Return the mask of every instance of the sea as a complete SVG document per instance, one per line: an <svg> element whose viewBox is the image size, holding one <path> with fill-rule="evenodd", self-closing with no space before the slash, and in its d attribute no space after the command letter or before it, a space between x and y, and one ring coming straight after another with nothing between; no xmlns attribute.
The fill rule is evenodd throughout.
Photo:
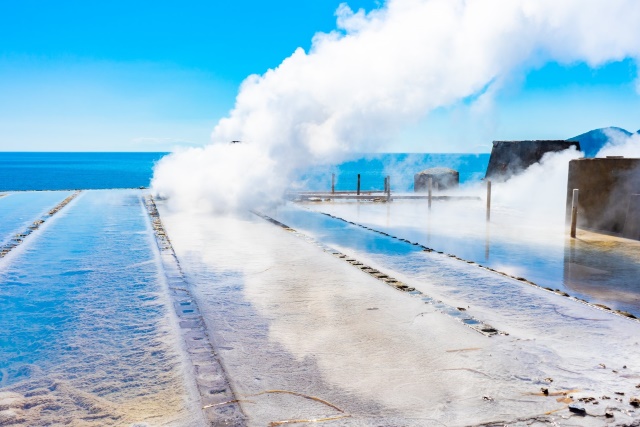
<svg viewBox="0 0 640 427"><path fill-rule="evenodd" d="M0 156L0 191L51 190L131 188L148 187L152 176L154 163L168 153L151 153L143 152L121 153L77 152L2 152Z"/></svg>
<svg viewBox="0 0 640 427"><path fill-rule="evenodd" d="M155 163L169 153L154 152L4 152L0 154L0 191L55 190L131 188L149 187ZM332 173L336 178L336 190L356 189L357 175L361 174L361 187L362 191L384 189L384 177L390 175L392 188L397 191L413 191L413 174L430 167L446 167L458 170L461 184L481 179L484 175L489 159L489 154L463 154L388 153L384 154L359 154L346 161L337 164L317 166L300 172L296 187L312 190L325 190L330 188Z"/></svg>

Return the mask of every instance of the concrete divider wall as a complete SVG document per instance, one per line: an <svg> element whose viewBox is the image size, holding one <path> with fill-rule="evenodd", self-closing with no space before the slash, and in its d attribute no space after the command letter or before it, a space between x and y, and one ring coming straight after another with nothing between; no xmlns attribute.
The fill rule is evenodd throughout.
<svg viewBox="0 0 640 427"><path fill-rule="evenodd" d="M617 234L626 237L640 240L640 213L636 194L640 194L640 159L622 158L597 158L595 159L577 159L569 162L569 169L567 191L567 222L570 216L572 193L573 189L579 189L578 222L578 227L598 231Z"/></svg>

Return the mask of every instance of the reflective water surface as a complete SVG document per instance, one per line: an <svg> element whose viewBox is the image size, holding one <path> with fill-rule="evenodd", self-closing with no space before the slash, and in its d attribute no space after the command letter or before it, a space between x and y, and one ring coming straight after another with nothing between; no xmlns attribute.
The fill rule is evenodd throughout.
<svg viewBox="0 0 640 427"><path fill-rule="evenodd" d="M55 425L98 426L117 425L199 425L198 414L185 382L179 343L176 338L147 218L140 202L140 193L133 191L90 191L82 194L71 204L47 221L47 226L34 233L9 255L0 261L0 425L40 426ZM32 193L36 197L53 193Z"/></svg>
<svg viewBox="0 0 640 427"><path fill-rule="evenodd" d="M16 234L23 232L26 228L45 214L52 208L72 193L69 191L48 191L44 192L26 192L0 193L5 195L0 198L0 245L7 241Z"/></svg>
<svg viewBox="0 0 640 427"><path fill-rule="evenodd" d="M425 201L395 201L389 204L371 203L330 203L306 204L306 208L323 212L430 247L436 250L455 255L531 281L541 286L566 292L574 296L640 316L640 242L578 230L577 239L568 238L564 223L538 223L513 210L494 208L490 223L485 222L484 204L480 201L462 202L438 202L429 210ZM312 229L330 241L351 246L362 245L361 236L367 241L371 239L370 233L363 233L329 218L307 219L298 222L296 209L280 209L279 213L296 225ZM352 233L358 233L358 238L351 238ZM350 232L339 231L346 227Z"/></svg>
<svg viewBox="0 0 640 427"><path fill-rule="evenodd" d="M326 425L452 425L476 425L489 422L513 423L523 419L565 423L572 415L563 399L594 396L610 398L588 408L596 417L580 418L581 425L602 425L606 408L615 412L616 420L631 419L627 402L613 401L614 392L634 393L640 370L633 355L639 350L640 324L527 285L514 285L511 280L443 256L437 257L393 239L314 213L293 208L270 213L288 224L308 231L318 240L331 243L350 256L398 278L434 298L466 311L509 334L486 338L427 301L396 290L309 242L254 215L224 216L189 213L172 213L160 204L161 215L182 266L192 284L197 301L250 426L276 425L284 420L323 420ZM539 389L548 388L552 394L544 395Z"/></svg>
<svg viewBox="0 0 640 427"><path fill-rule="evenodd" d="M252 214L222 215L170 211L159 201L160 215L212 341L249 426L322 424L336 426L397 426L509 424L606 425L605 410L613 414L615 423L631 423L640 416L629 402L640 382L640 323L512 279L380 233L297 206L284 206L264 213L422 292L421 296L397 290L330 253L312 241ZM165 280L139 190L85 191L0 261L0 425L151 426L195 426L204 424L168 299ZM636 254L634 243L582 232L573 243L559 230L517 226L515 212L497 210L488 227L481 208L472 204L454 210L466 212L464 222L440 206L429 218L425 205L394 202L390 204L320 204L312 206L357 223L537 281L562 279L553 287L596 298L590 284L610 280L607 271L632 276ZM440 307L438 301L491 325L505 333L486 338ZM569 402L583 407L588 415L580 418L568 409Z"/></svg>

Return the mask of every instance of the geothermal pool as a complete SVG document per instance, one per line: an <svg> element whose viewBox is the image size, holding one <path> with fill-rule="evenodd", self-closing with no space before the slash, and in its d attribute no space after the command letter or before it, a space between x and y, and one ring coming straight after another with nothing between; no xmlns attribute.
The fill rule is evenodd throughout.
<svg viewBox="0 0 640 427"><path fill-rule="evenodd" d="M371 230L375 229L489 265L522 268L530 281L566 277L561 267L545 267L546 260L584 265L585 248L596 237L584 235L569 259L564 246L532 230L529 245L522 244L513 256L508 237L517 231L490 229L488 260L485 254L486 233L468 219L468 239L455 224L433 215L431 234L423 229L424 208L413 203L288 205L260 212L283 223L278 226L252 213L220 215L171 211L163 201L156 201L162 230L145 209L145 192L136 190L83 191L0 259L0 425L106 425L121 426L273 425L390 426L513 424L606 425L608 413L618 424L640 419L630 399L639 395L640 373L640 322L504 276ZM69 196L69 192L12 193L0 198L0 212L5 242ZM633 251L625 242L594 247L595 254L627 263L633 264ZM494 333L482 335L470 320L493 327ZM213 357L223 369L204 370L205 359ZM190 326L202 325L205 333L194 334ZM407 285L400 291L390 278ZM591 302L595 294L580 290ZM316 211L348 219L352 224ZM177 264L168 272L168 260ZM475 215L472 205L464 210Z"/></svg>

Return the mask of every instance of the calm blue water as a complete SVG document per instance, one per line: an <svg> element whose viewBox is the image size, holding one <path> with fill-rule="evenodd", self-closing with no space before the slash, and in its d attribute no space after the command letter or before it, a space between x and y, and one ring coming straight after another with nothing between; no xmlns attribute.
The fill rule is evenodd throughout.
<svg viewBox="0 0 640 427"><path fill-rule="evenodd" d="M384 177L390 175L392 190L397 191L413 191L414 174L428 168L437 167L447 167L458 171L461 184L484 178L490 155L488 153L482 154L450 154L410 153L395 153L393 154L362 154L359 158L333 166L319 166L305 172L302 176L305 187L311 190L328 190L331 186L331 174L336 173L336 190L340 191L355 190L357 186L357 175L361 174L361 187L363 191L384 189Z"/></svg>
<svg viewBox="0 0 640 427"><path fill-rule="evenodd" d="M143 418L154 419L154 425L169 425L160 418L182 416L181 425L189 426L189 415L184 412L186 395L181 377L180 358L168 313L170 309L157 259L157 253L139 191L135 190L85 191L26 240L11 257L0 258L0 392L17 392L26 399L19 412L21 421L14 423L12 418L0 419L0 425L44 426L81 424L106 426L148 425ZM64 195L57 192L29 192L37 198ZM12 193L5 201L18 196Z"/></svg>
<svg viewBox="0 0 640 427"><path fill-rule="evenodd" d="M167 153L31 153L5 152L0 154L0 191L91 189L126 188L148 187L152 177L154 164ZM461 184L483 177L489 160L489 154L404 154L393 154L361 155L358 159L331 166L319 166L306 171L300 176L305 187L312 190L325 190L331 187L331 174L336 173L336 190L355 190L357 174L361 174L361 190L382 189L385 175L391 175L392 188L396 191L413 190L413 174L424 169L437 166L449 167L459 171Z"/></svg>
<svg viewBox="0 0 640 427"><path fill-rule="evenodd" d="M47 213L53 207L64 200L68 196L72 194L71 192L44 192L40 193L32 192L25 192L23 193L14 193L0 198L0 244L4 244L15 234L24 232L27 227Z"/></svg>
<svg viewBox="0 0 640 427"><path fill-rule="evenodd" d="M112 188L135 188L149 185L154 163L167 153L38 153L2 152L0 156L0 191L25 190L105 189Z"/></svg>
<svg viewBox="0 0 640 427"><path fill-rule="evenodd" d="M471 232L463 226L453 232L449 226L439 227L438 220L434 218L432 227L428 225L429 214L423 209L422 222L415 209L421 202L406 203L395 202L391 204L379 204L369 203L356 207L352 204L317 204L316 209L333 214L348 221L359 224L445 252L454 254L468 260L529 279L543 287L564 291L574 296L640 316L640 264L637 259L626 254L621 243L608 242L604 245L578 239L572 242L562 236L552 237L545 241L531 241L523 237L515 239L501 233L504 229L504 224L496 223L486 232L483 224L478 226L479 232ZM426 282L430 282L428 261L421 257L422 248L319 213L301 209L297 206L288 205L268 213L278 220L315 238L319 241L332 247L354 251L356 258L358 252L365 254L391 270L416 277L423 273ZM411 226L385 223L387 214L393 217L404 216L415 220ZM463 270L453 268L442 275L444 285ZM590 267L595 274L579 270L580 266ZM467 223L473 219L461 216L459 221ZM525 236L527 231L523 229L520 234Z"/></svg>

